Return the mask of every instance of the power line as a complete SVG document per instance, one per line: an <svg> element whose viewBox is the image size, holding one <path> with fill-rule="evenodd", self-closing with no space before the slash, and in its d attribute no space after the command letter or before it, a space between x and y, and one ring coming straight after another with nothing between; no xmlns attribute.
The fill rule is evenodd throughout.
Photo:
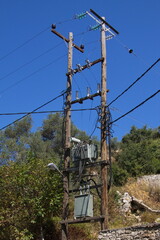
<svg viewBox="0 0 160 240"><path fill-rule="evenodd" d="M46 28L34 35L23 43L6 54L0 58L0 62L15 52L26 45L33 40L45 32L51 28L49 27ZM62 24L76 19L74 18L69 18L71 19L67 19L63 21L58 22L54 25Z"/></svg>
<svg viewBox="0 0 160 240"><path fill-rule="evenodd" d="M6 78L15 73L24 67L25 67L30 64L34 62L36 60L48 53L50 52L62 44L62 42L58 44L44 52L31 60L29 62L25 63L14 70L10 72L4 76L0 78L0 81Z"/></svg>
<svg viewBox="0 0 160 240"><path fill-rule="evenodd" d="M2 94L7 91L14 87L25 80L31 77L37 73L51 65L61 59L67 55L68 54L65 54L61 56L49 63L43 66L37 70L25 77L19 80L13 84L1 91L0 90L0 94Z"/></svg>
<svg viewBox="0 0 160 240"><path fill-rule="evenodd" d="M143 122L134 117L130 116L127 116L128 118L133 120L134 121L135 121L144 126L144 125L148 125L147 126L149 125L145 122ZM119 109L115 107L111 107L110 109L114 111L116 111L120 113L121 113L123 112Z"/></svg>
<svg viewBox="0 0 160 240"><path fill-rule="evenodd" d="M160 92L160 90L159 90L153 94L142 102L135 107L133 108L129 111L124 114L116 119L109 124L112 124L116 122L124 117L135 110L148 101L155 96Z"/></svg>
<svg viewBox="0 0 160 240"><path fill-rule="evenodd" d="M9 124L8 124L0 129L0 131L12 125L13 124L14 124L19 121L35 112L41 108L49 104L62 96L66 93L66 91L62 91L64 92L62 93L56 97L43 104L30 112L29 112L23 116L17 119Z"/></svg>
<svg viewBox="0 0 160 240"><path fill-rule="evenodd" d="M131 53L137 57L138 56L134 53L133 49L131 49L120 40L119 35L117 38L113 38L118 42L119 42L121 46L123 46L131 55Z"/></svg>
<svg viewBox="0 0 160 240"><path fill-rule="evenodd" d="M86 31L81 32L74 35L75 37L86 34L87 32L88 34L90 30L86 30Z"/></svg>
<svg viewBox="0 0 160 240"><path fill-rule="evenodd" d="M26 45L34 39L41 35L43 33L47 31L50 27L48 27L44 29L30 38L30 39L27 40L23 43L14 49L9 52L5 55L0 58L0 61L4 60L6 58L11 55L11 54L15 52L21 48Z"/></svg>
<svg viewBox="0 0 160 240"><path fill-rule="evenodd" d="M119 98L125 93L133 86L145 75L160 61L160 58L150 66L143 74L139 77L130 85L120 94L113 100L107 105L109 106Z"/></svg>
<svg viewBox="0 0 160 240"><path fill-rule="evenodd" d="M91 92L92 92L92 88L85 74L82 72L82 75L85 81L88 85L89 89L90 88Z"/></svg>
<svg viewBox="0 0 160 240"><path fill-rule="evenodd" d="M97 111L97 118L94 128L89 136L90 139L96 130L98 126L98 124L100 120L99 116L100 118L100 110L98 106L95 110Z"/></svg>
<svg viewBox="0 0 160 240"><path fill-rule="evenodd" d="M75 77L74 76L73 74L73 78L74 82L76 85L79 91L81 97L82 97L82 93L80 88ZM78 91L77 90L77 92L78 92Z"/></svg>
<svg viewBox="0 0 160 240"><path fill-rule="evenodd" d="M119 38L119 35L117 38L113 38L121 44L119 45L122 45L129 53L134 55L135 56L146 66L148 66L148 64L146 60L142 57L138 55L136 54L138 53L135 54L134 50L129 48L129 47L122 42Z"/></svg>
<svg viewBox="0 0 160 240"><path fill-rule="evenodd" d="M51 111L47 110L49 111L42 111L36 112L38 111L34 112L30 113L32 112L19 112L11 113L13 112L7 113L0 113L0 116L9 116L16 115L31 114L38 114L53 113L60 112L60 113L65 111L63 110L49 110ZM95 108L87 108L85 109L71 109L72 112L81 111L85 111L98 110Z"/></svg>
<svg viewBox="0 0 160 240"><path fill-rule="evenodd" d="M69 22L77 19L74 17L68 19L61 21L60 21L54 24L57 25L59 24L59 25L64 23Z"/></svg>

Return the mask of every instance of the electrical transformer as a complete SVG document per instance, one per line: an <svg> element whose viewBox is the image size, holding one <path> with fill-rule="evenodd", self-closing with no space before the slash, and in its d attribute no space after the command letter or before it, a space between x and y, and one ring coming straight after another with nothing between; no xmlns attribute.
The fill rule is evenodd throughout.
<svg viewBox="0 0 160 240"><path fill-rule="evenodd" d="M75 196L74 209L74 218L77 219L75 218L86 217L93 217L93 195L89 194L82 194L84 195Z"/></svg>
<svg viewBox="0 0 160 240"><path fill-rule="evenodd" d="M72 150L72 159L76 166L78 163L78 161L83 160L85 160L87 164L88 163L92 162L96 160L98 156L98 149L97 145L93 144L79 144L75 146Z"/></svg>

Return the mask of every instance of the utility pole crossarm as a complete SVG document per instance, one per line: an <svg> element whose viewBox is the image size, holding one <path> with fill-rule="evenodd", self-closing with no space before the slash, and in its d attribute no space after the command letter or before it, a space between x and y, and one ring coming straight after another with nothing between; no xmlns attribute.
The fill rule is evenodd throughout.
<svg viewBox="0 0 160 240"><path fill-rule="evenodd" d="M104 20L106 19L104 19L98 14L93 10L91 9L89 10L98 18L103 22L101 23L103 23L109 27L111 29L117 34L119 34L119 32L107 22Z"/></svg>
<svg viewBox="0 0 160 240"><path fill-rule="evenodd" d="M71 101L71 104L79 103L83 103L83 101L88 100L88 99L93 100L93 98L97 96L101 96L101 92L99 92L94 94L81 98Z"/></svg>
<svg viewBox="0 0 160 240"><path fill-rule="evenodd" d="M81 70L79 70L79 68L74 69L74 70L67 73L66 72L67 77L69 75L76 74L76 73L81 71L87 68L88 68L88 64L87 64L83 66L81 66ZM90 67L98 63L103 61L105 59L101 58L99 59L98 59L92 62L90 62Z"/></svg>
<svg viewBox="0 0 160 240"><path fill-rule="evenodd" d="M68 39L58 32L53 29L51 29L52 34L53 33L68 43L69 43L69 39ZM73 42L72 45L74 47L81 52L84 53L84 50L75 44Z"/></svg>

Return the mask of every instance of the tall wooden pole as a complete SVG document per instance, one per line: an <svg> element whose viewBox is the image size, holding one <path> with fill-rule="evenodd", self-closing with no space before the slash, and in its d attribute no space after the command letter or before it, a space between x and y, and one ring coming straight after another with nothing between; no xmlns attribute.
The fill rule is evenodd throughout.
<svg viewBox="0 0 160 240"><path fill-rule="evenodd" d="M63 184L64 193L63 200L63 212L62 216L63 220L67 220L68 216L69 200L69 173L66 171L65 171L70 165L70 147L71 127L71 110L70 112L71 106L71 98L72 78L72 74L69 74L67 77L67 89L66 98L65 117L65 137L64 156L64 165ZM72 65L72 56L73 38L73 34L71 33L69 33L68 52L68 73L71 73ZM62 240L68 240L68 225L69 224L66 223L62 224Z"/></svg>
<svg viewBox="0 0 160 240"><path fill-rule="evenodd" d="M107 68L106 55L106 39L105 28L105 24L102 24L101 35L101 54L103 59L101 69L101 160L106 160L107 162L108 157L107 150L106 135L107 137L106 130L106 108L107 96L106 97L107 90L106 92L107 86L107 73L106 66ZM108 227L108 195L107 176L108 172L107 169L107 165L105 164L103 165L101 165L101 179L102 183L101 196L101 215L105 216L104 217L104 220L101 225L102 230L107 229Z"/></svg>

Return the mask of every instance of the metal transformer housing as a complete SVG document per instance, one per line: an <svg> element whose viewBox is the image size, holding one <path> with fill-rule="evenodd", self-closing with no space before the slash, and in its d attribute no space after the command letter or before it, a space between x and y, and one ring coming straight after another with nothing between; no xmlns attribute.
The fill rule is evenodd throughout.
<svg viewBox="0 0 160 240"><path fill-rule="evenodd" d="M77 146L72 149L72 159L75 164L76 164L77 161L84 160L89 163L95 161L97 159L98 155L98 149L97 145L93 144L78 144Z"/></svg>
<svg viewBox="0 0 160 240"><path fill-rule="evenodd" d="M75 196L74 209L74 218L77 219L75 218L86 217L93 217L93 195L89 194L82 194L84 195Z"/></svg>

